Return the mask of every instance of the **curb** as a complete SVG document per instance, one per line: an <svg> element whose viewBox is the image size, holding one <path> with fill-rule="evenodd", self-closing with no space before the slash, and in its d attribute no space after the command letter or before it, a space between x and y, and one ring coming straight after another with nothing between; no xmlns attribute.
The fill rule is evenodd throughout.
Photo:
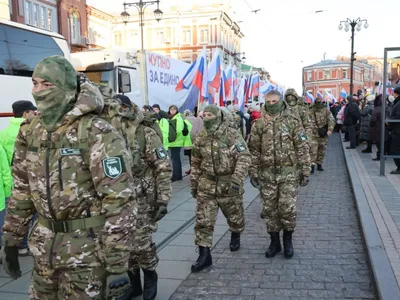
<svg viewBox="0 0 400 300"><path fill-rule="evenodd" d="M341 142L347 168L356 204L359 217L359 221L362 229L370 263L378 295L380 300L389 300L400 299L400 290L384 246L372 213L369 206L364 190L361 184L360 178L357 172L349 151L345 148L345 144L341 141L342 137L340 134L340 142Z"/></svg>

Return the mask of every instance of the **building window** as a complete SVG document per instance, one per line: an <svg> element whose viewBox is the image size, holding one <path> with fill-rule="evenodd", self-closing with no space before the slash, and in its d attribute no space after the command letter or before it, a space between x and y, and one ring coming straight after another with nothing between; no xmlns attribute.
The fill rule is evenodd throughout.
<svg viewBox="0 0 400 300"><path fill-rule="evenodd" d="M164 36L164 32L160 31L162 32L157 32L156 35L156 44L160 45L164 45L165 43Z"/></svg>
<svg viewBox="0 0 400 300"><path fill-rule="evenodd" d="M189 29L184 29L182 32L182 44L191 44L191 30Z"/></svg>
<svg viewBox="0 0 400 300"><path fill-rule="evenodd" d="M331 77L331 72L329 70L325 70L324 73L324 80L329 80Z"/></svg>
<svg viewBox="0 0 400 300"><path fill-rule="evenodd" d="M312 71L308 71L307 74L307 79L308 81L312 81Z"/></svg>
<svg viewBox="0 0 400 300"><path fill-rule="evenodd" d="M38 1L31 0L25 2L25 23L36 27L51 31L56 31L55 17L56 15L56 8L44 4Z"/></svg>
<svg viewBox="0 0 400 300"><path fill-rule="evenodd" d="M207 29L200 29L200 43L209 43L209 30Z"/></svg>
<svg viewBox="0 0 400 300"><path fill-rule="evenodd" d="M343 71L343 78L348 78L348 70L346 69L344 70Z"/></svg>
<svg viewBox="0 0 400 300"><path fill-rule="evenodd" d="M117 47L121 47L122 45L122 36L121 32L116 32L114 35L114 46Z"/></svg>
<svg viewBox="0 0 400 300"><path fill-rule="evenodd" d="M80 20L79 13L76 11L74 11L70 16L69 25L70 23L70 31L71 43L79 43L80 35Z"/></svg>

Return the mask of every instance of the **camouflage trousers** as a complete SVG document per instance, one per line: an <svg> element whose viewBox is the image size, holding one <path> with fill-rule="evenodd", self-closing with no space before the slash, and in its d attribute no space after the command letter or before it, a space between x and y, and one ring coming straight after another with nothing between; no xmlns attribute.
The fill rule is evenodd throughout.
<svg viewBox="0 0 400 300"><path fill-rule="evenodd" d="M312 153L312 156L310 150L310 154L311 162L314 164L322 164L325 156L328 143L328 137L321 138L319 137L314 137L314 141L315 153Z"/></svg>
<svg viewBox="0 0 400 300"><path fill-rule="evenodd" d="M39 268L36 263L32 272L31 283L29 291L29 299L36 300L57 300L61 299L70 300L82 300L91 299L100 300L104 299L103 285L106 279L106 273L104 268L80 268L58 269L51 268L48 266L41 265Z"/></svg>
<svg viewBox="0 0 400 300"><path fill-rule="evenodd" d="M309 153L311 161L312 166L313 165L315 164L315 160L317 156L318 148L318 142L316 137L313 137L313 138L309 140Z"/></svg>
<svg viewBox="0 0 400 300"><path fill-rule="evenodd" d="M244 220L243 195L230 197L218 197L201 193L197 194L196 218L195 229L195 243L197 246L212 247L212 243L214 228L218 213L219 207L227 220L231 232L242 233L244 230L245 225Z"/></svg>
<svg viewBox="0 0 400 300"><path fill-rule="evenodd" d="M156 269L159 260L156 251L156 246L152 239L152 235L157 231L157 223L153 222L151 218L152 209L151 206L146 203L142 203L146 201L140 198L138 208L136 228L133 245L133 249L130 255L129 264L129 269L132 270L139 268L152 271Z"/></svg>
<svg viewBox="0 0 400 300"><path fill-rule="evenodd" d="M278 183L276 182L263 182L260 192L263 204L263 214L266 218L267 230L269 232L278 232L282 230L294 231L296 224L296 204L298 193L298 181L287 181Z"/></svg>

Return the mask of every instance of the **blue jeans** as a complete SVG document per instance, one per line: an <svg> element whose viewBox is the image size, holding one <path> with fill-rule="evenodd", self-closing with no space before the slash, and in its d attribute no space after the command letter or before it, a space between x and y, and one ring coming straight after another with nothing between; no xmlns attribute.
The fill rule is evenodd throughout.
<svg viewBox="0 0 400 300"><path fill-rule="evenodd" d="M170 149L172 164L173 171L172 178L173 181L180 180L182 180L182 170L181 155L181 151L182 147L171 147L173 148L168 148Z"/></svg>
<svg viewBox="0 0 400 300"><path fill-rule="evenodd" d="M28 248L28 242L29 230L26 236L25 236L23 240L19 246L19 249L23 249ZM33 217L30 223L30 228L32 227L38 216L37 212L36 212Z"/></svg>

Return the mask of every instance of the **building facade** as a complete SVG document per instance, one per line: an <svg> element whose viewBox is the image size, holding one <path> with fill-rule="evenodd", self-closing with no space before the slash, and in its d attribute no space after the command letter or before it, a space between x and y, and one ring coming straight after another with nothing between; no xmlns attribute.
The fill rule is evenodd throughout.
<svg viewBox="0 0 400 300"><path fill-rule="evenodd" d="M88 43L89 49L107 49L112 48L112 31L113 23L115 23L115 18L111 15L106 13L91 6L87 6L86 11L87 9L88 31Z"/></svg>
<svg viewBox="0 0 400 300"><path fill-rule="evenodd" d="M350 61L342 60L326 60L303 68L303 90L311 93L316 96L317 92L329 91L337 100L339 98L340 92L343 88L348 94L350 90ZM373 64L369 64L367 60L357 61L354 63L353 84L353 93L357 93L357 91L369 88L374 91L376 83L380 81L382 77L381 67L377 66Z"/></svg>
<svg viewBox="0 0 400 300"><path fill-rule="evenodd" d="M211 59L213 48L220 48L226 63L232 62L239 64L241 55L240 52L241 38L244 36L238 24L234 22L221 4L212 4L207 6L172 6L167 9L164 5L162 9L164 12L162 20L158 23L153 16L153 11L156 7L149 6L146 10L144 16L143 38L144 42L144 49L155 52L190 63L194 61L201 50L205 46L207 50L207 57ZM125 25L120 16L115 16L117 20L112 25L112 48L137 49L141 49L141 29L139 25L139 16L135 8L131 8L127 10L131 16L129 21Z"/></svg>
<svg viewBox="0 0 400 300"><path fill-rule="evenodd" d="M12 21L40 28L46 30L59 33L65 37L69 44L72 52L81 51L88 48L87 38L88 34L87 25L86 0L65 0L61 1L55 0L11 0L10 11Z"/></svg>

